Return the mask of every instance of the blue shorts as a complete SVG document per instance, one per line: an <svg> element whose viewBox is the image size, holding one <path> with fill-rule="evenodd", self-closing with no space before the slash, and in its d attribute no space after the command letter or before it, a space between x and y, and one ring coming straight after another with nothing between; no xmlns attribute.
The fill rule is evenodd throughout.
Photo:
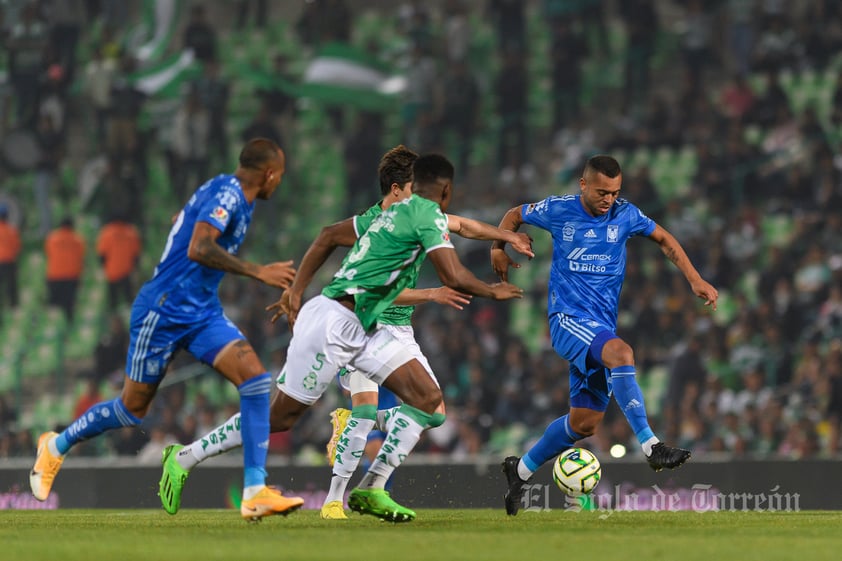
<svg viewBox="0 0 842 561"><path fill-rule="evenodd" d="M570 406L605 412L612 393L610 371L600 362L601 350L606 342L617 337L613 328L593 319L569 316L561 313L555 313L549 316L550 331L553 347L558 354L570 363Z"/></svg>
<svg viewBox="0 0 842 561"><path fill-rule="evenodd" d="M163 378L176 350L185 349L201 361L211 365L221 349L233 341L245 339L244 335L225 315L221 308L209 314L193 318L189 322L182 319L174 322L153 306L149 306L143 297L135 299L132 309L130 324L130 340L126 370L128 376L132 381L157 385Z"/></svg>

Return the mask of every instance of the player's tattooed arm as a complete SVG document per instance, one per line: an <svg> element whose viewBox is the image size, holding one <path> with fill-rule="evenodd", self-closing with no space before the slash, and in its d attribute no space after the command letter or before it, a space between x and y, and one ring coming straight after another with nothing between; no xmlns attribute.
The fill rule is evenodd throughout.
<svg viewBox="0 0 842 561"><path fill-rule="evenodd" d="M656 225L655 229L649 237L658 244L663 254L683 273L695 295L705 301L705 305L710 305L715 311L717 307L718 292L713 286L703 279L690 260L683 248L673 235L659 225Z"/></svg>
<svg viewBox="0 0 842 561"><path fill-rule="evenodd" d="M198 222L194 228L188 250L188 258L208 267L256 279L269 285L280 288L287 288L294 278L295 270L292 266L292 261L279 262L266 265L259 265L242 260L227 251L216 242L221 232L207 222Z"/></svg>

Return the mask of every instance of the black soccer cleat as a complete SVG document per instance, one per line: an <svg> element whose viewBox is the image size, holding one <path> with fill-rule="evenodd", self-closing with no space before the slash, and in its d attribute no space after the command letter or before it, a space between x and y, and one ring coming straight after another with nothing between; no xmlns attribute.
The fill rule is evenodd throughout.
<svg viewBox="0 0 842 561"><path fill-rule="evenodd" d="M687 461L691 456L691 452L685 449L669 446L661 442L657 442L652 448L652 452L647 458L649 466L656 472L660 471L665 468L672 469L679 467Z"/></svg>
<svg viewBox="0 0 842 561"><path fill-rule="evenodd" d="M505 507L507 515L512 516L516 515L522 502L522 499L527 481L522 480L518 474L517 467L520 459L515 456L506 457L502 464L502 470L506 477L508 486L507 490L504 496Z"/></svg>

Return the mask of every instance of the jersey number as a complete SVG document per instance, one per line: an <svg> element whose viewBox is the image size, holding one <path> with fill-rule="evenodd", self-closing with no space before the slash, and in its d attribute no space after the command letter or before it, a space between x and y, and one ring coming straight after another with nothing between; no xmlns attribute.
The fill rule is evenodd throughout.
<svg viewBox="0 0 842 561"><path fill-rule="evenodd" d="M183 224L184 218L184 211L182 210L177 217L175 222L169 233L167 241L161 257L159 261L159 265L165 260L171 250L175 237ZM158 267L156 267L153 276L157 276L158 272Z"/></svg>

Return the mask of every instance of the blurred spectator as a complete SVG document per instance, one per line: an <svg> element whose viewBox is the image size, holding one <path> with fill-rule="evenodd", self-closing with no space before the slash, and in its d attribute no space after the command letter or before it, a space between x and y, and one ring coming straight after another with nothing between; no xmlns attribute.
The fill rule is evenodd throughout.
<svg viewBox="0 0 842 561"><path fill-rule="evenodd" d="M47 43L47 26L39 19L37 2L30 1L25 3L18 22L12 26L6 38L6 47L8 51L9 79L15 93L14 97L17 111L17 124L26 127L35 125L40 89L39 84L44 68L44 54Z"/></svg>
<svg viewBox="0 0 842 561"><path fill-rule="evenodd" d="M18 260L21 250L21 241L19 232L16 226L9 222L9 214L7 206L0 204L0 324L2 324L4 312L6 308L15 308L18 304Z"/></svg>
<svg viewBox="0 0 842 561"><path fill-rule="evenodd" d="M127 220L125 216L117 215L100 229L96 244L96 250L102 264L108 285L109 297L109 303L112 310L116 310L121 303L131 304L134 297L134 289L132 283L132 277L138 263L142 248L140 235L138 229Z"/></svg>
<svg viewBox="0 0 842 561"><path fill-rule="evenodd" d="M747 77L751 69L751 58L756 34L755 25L758 13L756 0L725 0L722 6L727 34L727 44L730 56L725 58L729 63L730 71L741 77Z"/></svg>
<svg viewBox="0 0 842 561"><path fill-rule="evenodd" d="M166 431L165 427L161 426L153 426L149 431L149 439L137 453L136 459L139 465L160 465L162 452L165 447L173 442L178 442L177 437Z"/></svg>
<svg viewBox="0 0 842 561"><path fill-rule="evenodd" d="M123 427L123 428L109 432L107 436L111 449L119 456L136 456L149 440L149 437L145 431L137 430L133 427ZM160 456L157 461L160 462Z"/></svg>
<svg viewBox="0 0 842 561"><path fill-rule="evenodd" d="M122 380L129 344L129 335L125 321L119 314L110 315L107 327L97 343L94 352L95 375L99 384L109 376L115 375Z"/></svg>
<svg viewBox="0 0 842 561"><path fill-rule="evenodd" d="M205 5L199 4L193 4L190 10L190 18L188 24L183 33L183 44L185 49L192 49L195 56L199 61L208 62L216 58L217 54L216 41L217 43L216 32L212 26L207 21Z"/></svg>
<svg viewBox="0 0 842 561"><path fill-rule="evenodd" d="M99 385L97 377L92 373L88 373L81 376L83 387L82 391L75 402L73 417L79 417L87 411L92 406L103 400L99 390Z"/></svg>
<svg viewBox="0 0 842 561"><path fill-rule="evenodd" d="M248 18L250 13L254 12L254 26L259 29L263 29L266 25L268 12L267 10L268 4L267 0L236 0L237 8L237 28L242 29L246 27Z"/></svg>
<svg viewBox="0 0 842 561"><path fill-rule="evenodd" d="M57 185L59 167L63 154L63 140L60 132L55 125L52 117L48 114L43 114L39 117L36 136L40 151L40 158L36 168L33 187L39 212L39 234L44 238L52 228L52 206L55 195L54 191Z"/></svg>
<svg viewBox="0 0 842 561"><path fill-rule="evenodd" d="M405 90L402 109L404 125L404 134L408 144L419 150L424 150L420 145L425 138L429 138L429 132L426 128L432 126L438 92L436 90L438 77L435 60L430 56L419 46L415 45L411 49L410 61L406 73L407 82L411 85Z"/></svg>
<svg viewBox="0 0 842 561"><path fill-rule="evenodd" d="M99 147L103 149L106 136L106 128L108 113L111 101L111 93L112 81L117 69L117 64L114 59L104 57L101 46L94 47L92 59L85 66L85 76L83 87L89 102L93 109L96 128L96 139Z"/></svg>
<svg viewBox="0 0 842 561"><path fill-rule="evenodd" d="M501 170L501 180L506 184L511 184L520 176L526 183L531 179L532 169L527 157L528 149L527 122L528 82L525 57L521 51L509 51L504 54L503 63L496 78L494 88L497 100L497 109L501 122L497 155L497 164Z"/></svg>
<svg viewBox="0 0 842 561"><path fill-rule="evenodd" d="M136 159L140 151L140 132L138 128L138 119L146 96L131 81L130 76L136 69L135 60L129 55L123 55L119 63L119 68L113 79L110 94L110 104L108 114L107 143L108 153L120 162L127 159Z"/></svg>
<svg viewBox="0 0 842 561"><path fill-rule="evenodd" d="M269 139L277 143L279 146L284 147L282 133L272 121L270 108L268 103L265 99L261 104L256 114L252 120L241 133L241 139L245 142L250 139L260 137Z"/></svg>
<svg viewBox="0 0 842 561"><path fill-rule="evenodd" d="M784 16L770 16L758 39L753 56L753 66L760 70L777 72L786 69L791 69L795 67L802 53L802 47L793 28L787 24Z"/></svg>
<svg viewBox="0 0 842 561"><path fill-rule="evenodd" d="M345 215L357 214L375 202L379 192L378 175L378 166L383 148L383 116L378 114L365 112L360 112L350 133L345 140L343 153L348 182L348 198Z"/></svg>
<svg viewBox="0 0 842 561"><path fill-rule="evenodd" d="M458 171L463 177L468 173L469 158L473 148L474 138L478 123L481 104L481 94L478 82L471 72L468 64L464 61L457 61L450 65L443 80L443 90L447 93L444 95L440 126L443 133L450 131L454 134L458 151Z"/></svg>
<svg viewBox="0 0 842 561"><path fill-rule="evenodd" d="M61 221L60 226L48 235L45 242L46 266L46 274L49 305L56 306L63 310L69 323L73 320L76 302L76 295L84 264L85 246L85 241L74 229L73 218L67 217Z"/></svg>
<svg viewBox="0 0 842 561"><path fill-rule="evenodd" d="M189 91L182 104L177 110L173 120L170 173L178 206L184 205L194 189L208 178L211 123L211 113L201 102L198 89L195 85Z"/></svg>
<svg viewBox="0 0 842 561"><path fill-rule="evenodd" d="M49 17L51 46L58 55L57 63L63 68L67 85L73 83L76 67L76 49L79 41L84 11L82 0L46 0L43 12Z"/></svg>
<svg viewBox="0 0 842 561"><path fill-rule="evenodd" d="M208 157L217 157L217 165L224 167L228 165L229 153L228 136L226 124L228 120L228 103L230 87L227 81L220 74L220 64L218 60L210 60L203 65L202 76L197 79L193 86L198 95L199 101L209 115L208 146L209 150Z"/></svg>
<svg viewBox="0 0 842 561"><path fill-rule="evenodd" d="M653 0L628 0L620 4L620 13L625 24L628 37L628 46L625 52L625 86L623 94L624 113L629 114L640 110L649 94L651 59L655 50L655 43L659 29L659 23L658 16Z"/></svg>
<svg viewBox="0 0 842 561"><path fill-rule="evenodd" d="M726 111L727 116L735 119L740 120L750 112L756 100L756 97L743 74L736 74L732 79L722 90L721 98L721 102Z"/></svg>
<svg viewBox="0 0 842 561"><path fill-rule="evenodd" d="M271 87L270 89L258 88L255 92L262 104L266 104L272 118L278 118L284 116L285 114L294 112L294 98L279 87ZM290 82L291 78L288 69L288 65L289 61L287 57L281 54L276 54L272 59L272 67L271 72L278 81Z"/></svg>
<svg viewBox="0 0 842 561"><path fill-rule="evenodd" d="M468 19L469 11L463 0L446 0L442 9L444 20L443 24L445 47L445 58L449 64L460 62L467 62L470 47L471 31Z"/></svg>
<svg viewBox="0 0 842 561"><path fill-rule="evenodd" d="M553 106L553 129L558 130L571 122L578 114L580 110L579 101L582 84L582 68L588 53L588 47L584 37L573 27L569 19L565 18L560 18L553 21L551 31L551 38L549 57L551 65Z"/></svg>
<svg viewBox="0 0 842 561"><path fill-rule="evenodd" d="M487 11L489 18L494 26L499 51L505 53L516 51L524 52L526 48L526 23L525 4L520 0L488 0Z"/></svg>
<svg viewBox="0 0 842 561"><path fill-rule="evenodd" d="M767 127L771 125L781 110L785 110L789 108L789 101L786 93L781 86L779 72L775 70L771 70L765 73L765 82L766 84L764 93L760 96L749 115L749 120L763 127Z"/></svg>
<svg viewBox="0 0 842 561"><path fill-rule="evenodd" d="M674 351L674 356L669 369L669 380L664 402L664 412L670 425L675 426L681 423L685 412L697 408L698 403L692 400L700 396L708 374L703 362L702 351L703 336L699 334L693 334Z"/></svg>
<svg viewBox="0 0 842 561"><path fill-rule="evenodd" d="M352 18L350 10L345 0L307 0L296 23L296 30L302 42L309 47L316 47L322 44L334 41L341 42L348 42L350 38Z"/></svg>
<svg viewBox="0 0 842 561"><path fill-rule="evenodd" d="M346 43L351 40L351 32L353 20L353 15L348 3L346 0L315 0L316 4L321 4L320 9L321 35L322 41L327 42L339 42Z"/></svg>
<svg viewBox="0 0 842 561"><path fill-rule="evenodd" d="M701 88L704 83L705 70L712 60L716 53L712 50L712 44L714 31L712 14L705 11L703 0L689 0L686 7L686 17L684 35L682 39L682 48L684 57L686 74L690 82L694 87Z"/></svg>

